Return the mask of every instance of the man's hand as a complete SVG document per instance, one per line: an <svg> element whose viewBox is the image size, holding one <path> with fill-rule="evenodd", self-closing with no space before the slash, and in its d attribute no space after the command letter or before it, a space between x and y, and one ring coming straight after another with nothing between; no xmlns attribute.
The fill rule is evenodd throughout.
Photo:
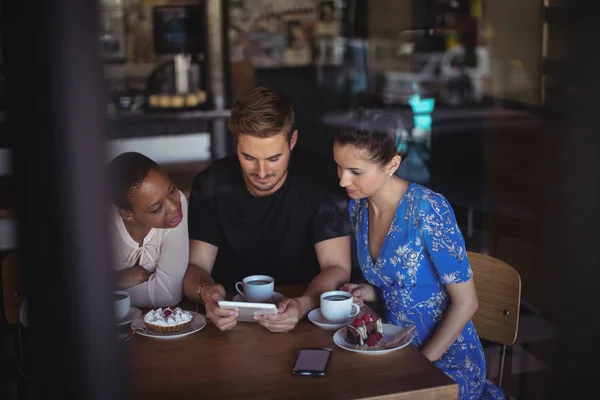
<svg viewBox="0 0 600 400"><path fill-rule="evenodd" d="M372 302L377 300L377 294L375 289L372 285L365 283L359 284L347 283L340 288L341 291L345 291L351 293L353 296L355 303L362 307L365 301L368 302Z"/></svg>
<svg viewBox="0 0 600 400"><path fill-rule="evenodd" d="M293 329L296 325L308 312L307 299L301 297L297 298L284 298L277 303L278 314L274 315L261 315L253 317L256 321L267 329L272 332L286 332Z"/></svg>
<svg viewBox="0 0 600 400"><path fill-rule="evenodd" d="M218 305L218 301L225 299L225 290L223 286L219 284L210 284L202 287L201 294L202 300L204 301L206 310L207 317L214 323L216 327L222 331L231 330L237 323L237 319L238 313L232 310L221 309Z"/></svg>

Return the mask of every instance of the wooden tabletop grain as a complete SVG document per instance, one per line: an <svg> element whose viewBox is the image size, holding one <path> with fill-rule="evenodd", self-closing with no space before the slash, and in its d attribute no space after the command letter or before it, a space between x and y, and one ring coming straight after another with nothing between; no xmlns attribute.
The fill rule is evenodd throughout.
<svg viewBox="0 0 600 400"><path fill-rule="evenodd" d="M137 335L123 345L130 374L130 388L134 399L159 400L203 398L237 399L241 398L262 399L425 399L456 399L458 395L457 385L413 347L409 346L391 353L379 355L368 355L349 352L337 347L332 340L334 332L321 329L305 319L299 323L293 331L281 334L271 333L255 323L241 322L231 331L221 332L210 323L202 330L189 336L173 340L161 340ZM291 369L298 350L305 347L322 347L334 349L325 377L304 377L292 375ZM280 287L279 292L292 297L302 291L300 287Z"/></svg>

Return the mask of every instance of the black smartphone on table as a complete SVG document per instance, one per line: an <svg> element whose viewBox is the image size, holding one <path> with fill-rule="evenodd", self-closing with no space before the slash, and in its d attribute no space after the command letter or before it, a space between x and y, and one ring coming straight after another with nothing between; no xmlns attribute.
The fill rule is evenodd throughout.
<svg viewBox="0 0 600 400"><path fill-rule="evenodd" d="M292 372L294 375L307 376L324 376L332 353L332 349L324 348L303 348L298 351L296 359L292 368Z"/></svg>

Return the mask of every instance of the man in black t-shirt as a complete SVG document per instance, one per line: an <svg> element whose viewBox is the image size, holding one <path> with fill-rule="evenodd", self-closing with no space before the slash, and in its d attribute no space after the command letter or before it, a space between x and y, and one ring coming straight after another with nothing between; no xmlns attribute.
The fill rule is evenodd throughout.
<svg viewBox="0 0 600 400"><path fill-rule="evenodd" d="M219 308L217 302L224 298L226 289L232 291L236 282L249 275L259 274L273 277L276 285L307 283L308 287L301 297L281 299L277 305L279 314L256 317L258 322L270 331L281 332L289 330L312 309L318 306L320 293L335 290L350 280L351 264L350 236L352 232L347 209L347 196L337 183L334 164L305 151L295 149L298 133L294 128L294 112L290 99L281 93L264 88L258 87L250 90L233 107L229 128L237 143L237 155L217 161L195 178L189 202L189 216L190 254L188 270L184 279L184 292L189 299L205 302L207 315L220 330L228 330L236 325L236 314L232 311Z"/></svg>

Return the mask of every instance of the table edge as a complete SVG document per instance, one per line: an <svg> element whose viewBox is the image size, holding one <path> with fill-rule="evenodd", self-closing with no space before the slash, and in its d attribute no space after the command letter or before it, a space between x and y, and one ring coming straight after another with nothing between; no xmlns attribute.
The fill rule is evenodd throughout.
<svg viewBox="0 0 600 400"><path fill-rule="evenodd" d="M361 400L401 400L417 398L421 400L433 400L458 399L458 384L454 382L454 383L432 387L418 389L407 392L388 394L357 398ZM440 397L440 390L441 390L445 393L441 393L444 396L450 395L449 391L452 390L454 397ZM448 391L448 393L444 392Z"/></svg>

